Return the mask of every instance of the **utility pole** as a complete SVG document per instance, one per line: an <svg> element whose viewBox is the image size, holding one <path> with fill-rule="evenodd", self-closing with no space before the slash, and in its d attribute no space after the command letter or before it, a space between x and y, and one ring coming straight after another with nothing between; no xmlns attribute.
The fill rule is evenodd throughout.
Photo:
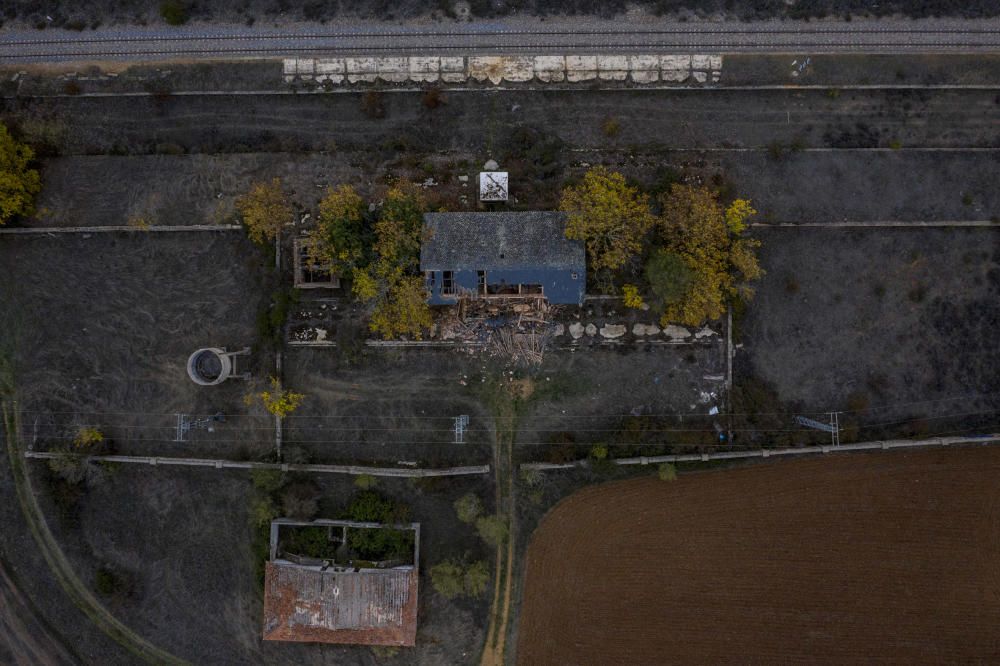
<svg viewBox="0 0 1000 666"><path fill-rule="evenodd" d="M455 443L464 443L464 438L465 430L469 423L469 415L462 415L454 418L454 427Z"/></svg>

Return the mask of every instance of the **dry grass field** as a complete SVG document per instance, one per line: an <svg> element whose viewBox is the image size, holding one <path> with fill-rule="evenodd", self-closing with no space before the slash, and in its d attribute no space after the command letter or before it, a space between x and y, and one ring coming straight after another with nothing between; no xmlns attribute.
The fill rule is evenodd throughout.
<svg viewBox="0 0 1000 666"><path fill-rule="evenodd" d="M1000 498L1000 448L977 448L823 458L682 476L673 484L653 478L612 483L580 491L557 506L540 524L529 547L517 659L518 664L789 663L997 663L1000 654Z"/></svg>

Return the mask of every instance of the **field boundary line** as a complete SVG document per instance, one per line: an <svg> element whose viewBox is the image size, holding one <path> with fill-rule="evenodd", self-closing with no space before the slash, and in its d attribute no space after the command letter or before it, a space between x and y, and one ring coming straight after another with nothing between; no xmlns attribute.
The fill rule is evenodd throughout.
<svg viewBox="0 0 1000 666"><path fill-rule="evenodd" d="M166 232L179 232L234 231L242 229L241 225L169 225L144 227L124 226L98 226L76 227L33 227L0 229L0 235L34 235L84 233L114 233L118 232L137 233Z"/></svg>
<svg viewBox="0 0 1000 666"><path fill-rule="evenodd" d="M1000 445L1000 432L986 435L972 436L937 437L920 440L879 440L848 444L807 446L795 448L758 449L754 450L691 454L675 454L656 456L646 456L612 459L613 463L620 466L686 462L707 462L717 460L727 460L839 453L861 451L886 450L957 446L973 444L988 445ZM546 471L589 466L589 458L564 463L521 463L520 469Z"/></svg>
<svg viewBox="0 0 1000 666"><path fill-rule="evenodd" d="M140 464L154 467L161 466L205 467L219 469L271 469L286 472L302 472L333 473L390 477L412 477L419 478L487 474L490 470L490 465L452 467L446 468L399 468L341 465L274 463L234 461L218 459L160 457L116 455L102 455L88 456L80 454L29 450L24 452L24 457L28 459L57 459L68 455L100 462L134 464Z"/></svg>
<svg viewBox="0 0 1000 666"><path fill-rule="evenodd" d="M50 570L64 591L78 608L102 631L125 649L149 663L188 666L187 662L159 648L126 626L101 604L79 578L49 528L33 491L24 460L20 455L19 437L20 429L17 409L10 409L7 402L3 400L2 407L6 443L16 492L22 512L38 547Z"/></svg>

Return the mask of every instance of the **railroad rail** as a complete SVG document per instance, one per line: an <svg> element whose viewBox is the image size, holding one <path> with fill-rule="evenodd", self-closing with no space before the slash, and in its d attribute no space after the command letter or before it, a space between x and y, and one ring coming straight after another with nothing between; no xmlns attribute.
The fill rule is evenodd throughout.
<svg viewBox="0 0 1000 666"><path fill-rule="evenodd" d="M53 37L51 31L8 30L0 41L0 63L37 62L84 59L150 59L170 57L271 57L300 54L362 54L399 55L464 52L482 54L543 53L570 49L582 54L655 52L694 53L710 51L723 53L832 52L984 52L1000 50L1000 21L922 20L857 21L852 23L664 23L653 28L625 21L610 27L592 27L599 22L561 19L553 26L535 27L530 22L512 26L501 22L457 24L448 28L409 28L372 26L340 27L323 30L310 27L304 29L189 26L170 29L128 28L104 29L87 34L64 31Z"/></svg>

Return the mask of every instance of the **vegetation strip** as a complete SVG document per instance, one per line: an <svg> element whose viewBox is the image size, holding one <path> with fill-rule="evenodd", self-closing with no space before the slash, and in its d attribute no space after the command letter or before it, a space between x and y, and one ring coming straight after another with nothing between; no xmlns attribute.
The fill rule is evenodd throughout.
<svg viewBox="0 0 1000 666"><path fill-rule="evenodd" d="M94 226L72 227L39 227L17 228L0 228L0 234L9 235L30 235L53 234L80 233L146 232L232 231L241 230L242 225L194 225L158 226L153 225L145 227L129 226Z"/></svg>
<svg viewBox="0 0 1000 666"><path fill-rule="evenodd" d="M46 523L31 487L24 461L20 454L18 434L19 430L17 412L9 406L7 401L3 401L2 408L8 454L15 483L15 488L22 511L40 551L60 585L78 608L107 635L135 655L150 663L184 665L189 663L160 649L131 630L111 614L93 595L76 575L65 555L60 549Z"/></svg>
<svg viewBox="0 0 1000 666"><path fill-rule="evenodd" d="M938 437L922 440L908 440L904 439L863 442L837 445L809 446L793 448L762 449L747 451L736 451L716 453L684 454L623 458L610 460L617 465L638 465L685 462L702 462L714 460L765 458L775 456L786 456L807 455L861 451L957 446L973 444L988 445L1000 444L1000 433L979 436L955 437ZM567 469L589 465L590 458L564 463L522 463L520 469L537 470L546 470Z"/></svg>
<svg viewBox="0 0 1000 666"><path fill-rule="evenodd" d="M96 455L88 457L91 461L99 462L143 464L153 466L171 465L180 466L207 467L221 469L271 469L286 472L304 472L335 473L390 477L414 477L418 478L485 474L490 471L490 465L457 467L433 469L387 468L340 465L246 462L215 459L154 457L117 455ZM57 459L67 456L83 457L82 455L59 452L48 452L26 451L23 457L35 459Z"/></svg>

